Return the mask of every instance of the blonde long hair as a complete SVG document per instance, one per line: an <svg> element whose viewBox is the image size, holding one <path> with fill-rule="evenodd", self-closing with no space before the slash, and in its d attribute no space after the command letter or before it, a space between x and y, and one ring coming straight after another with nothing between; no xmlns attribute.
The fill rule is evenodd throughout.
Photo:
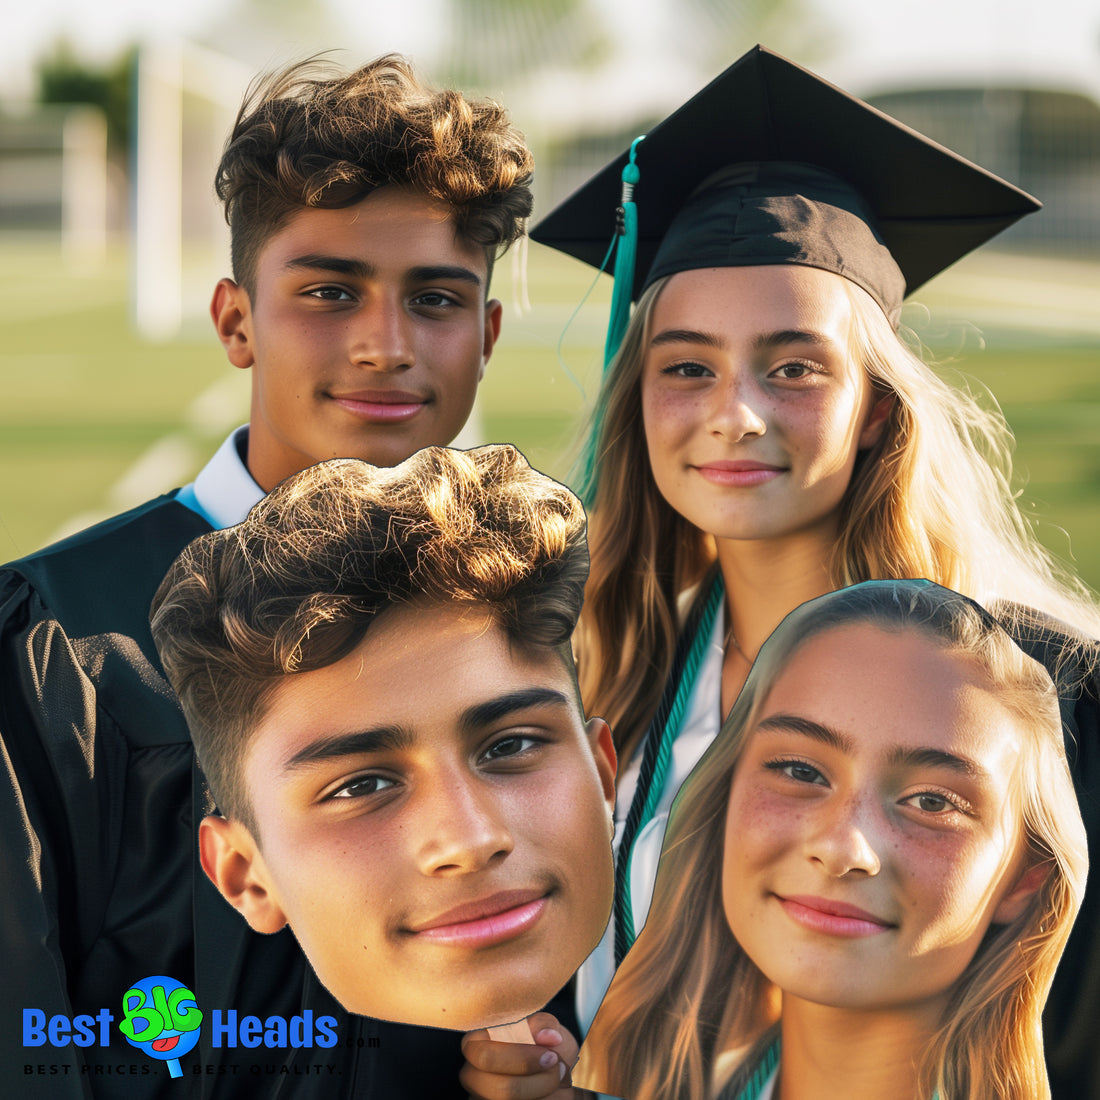
<svg viewBox="0 0 1100 1100"><path fill-rule="evenodd" d="M734 771L770 690L794 652L811 637L843 625L867 622L885 631L920 630L947 649L977 657L1022 731L1029 731L1016 770L1016 791L1030 863L1049 867L1044 882L1016 920L990 929L954 990L940 1027L919 1060L923 1096L938 1089L941 1100L1041 1100L1050 1096L1044 1066L1040 1014L1084 890L1088 847L1064 752L1056 690L1042 666L1024 654L987 612L957 593L921 581L884 581L857 585L814 599L788 615L764 645L721 733L684 784L673 807L646 926L617 973L586 1040L575 1081L583 1086L638 1100L698 1100L711 1095L715 1057L727 1048L750 1047L750 1053L720 1095L736 1097L778 1018L780 997L730 933L722 902L722 869L726 812Z"/></svg>
<svg viewBox="0 0 1100 1100"><path fill-rule="evenodd" d="M1013 494L1011 461L1013 438L1000 412L983 408L969 393L947 384L903 344L878 305L842 278L853 309L849 348L878 396L894 396L887 424L877 443L859 457L841 507L839 534L828 569L835 587L870 579L925 577L991 606L1003 600L1035 608L1095 637L1100 636L1100 615L1093 594L1038 543ZM644 293L600 393L591 427L595 438L593 474L580 491L590 508L589 538L592 566L576 640L581 688L588 712L600 714L611 723L623 760L643 736L669 672L678 629L677 597L700 579L715 555L713 539L676 513L661 496L651 475L642 416L641 378L652 308L667 279L660 279Z"/></svg>

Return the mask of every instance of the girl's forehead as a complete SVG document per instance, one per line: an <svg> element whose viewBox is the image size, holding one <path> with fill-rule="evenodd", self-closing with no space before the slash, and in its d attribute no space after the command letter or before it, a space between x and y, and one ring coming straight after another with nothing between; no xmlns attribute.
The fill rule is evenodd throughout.
<svg viewBox="0 0 1100 1100"><path fill-rule="evenodd" d="M831 733L854 754L874 755L887 760L923 752L930 761L936 753L952 755L972 764L976 776L1000 777L1004 782L1014 773L1029 736L1019 717L1004 704L989 673L977 656L945 646L917 627L889 631L868 622L833 627L807 639L783 662L757 710L751 732L810 730L812 725Z"/></svg>

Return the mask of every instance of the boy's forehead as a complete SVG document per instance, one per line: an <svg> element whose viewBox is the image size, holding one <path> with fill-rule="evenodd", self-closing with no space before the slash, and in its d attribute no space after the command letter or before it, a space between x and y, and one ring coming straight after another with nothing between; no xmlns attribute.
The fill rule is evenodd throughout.
<svg viewBox="0 0 1100 1100"><path fill-rule="evenodd" d="M446 202L410 188L389 185L373 191L358 202L342 207L299 207L267 239L259 250L258 267L270 275L306 257L331 257L368 266L378 272L384 270L444 265L468 268L484 285L488 270L488 254L485 248L464 239L458 231L454 209Z"/></svg>
<svg viewBox="0 0 1100 1100"><path fill-rule="evenodd" d="M252 738L248 756L263 761L264 771L292 772L313 761L361 752L472 743L496 722L506 723L513 714L532 712L582 729L584 723L571 658L558 648L516 645L485 606L474 604L392 607L377 618L357 646L339 661L320 669L288 675L278 684Z"/></svg>

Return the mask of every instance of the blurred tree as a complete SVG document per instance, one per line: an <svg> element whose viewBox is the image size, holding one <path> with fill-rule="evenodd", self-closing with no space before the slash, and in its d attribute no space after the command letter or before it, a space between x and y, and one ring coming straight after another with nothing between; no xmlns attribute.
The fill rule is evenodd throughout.
<svg viewBox="0 0 1100 1100"><path fill-rule="evenodd" d="M48 53L39 59L36 65L37 101L43 104L89 103L99 107L104 113L107 123L109 148L115 153L123 153L129 146L132 123L132 73L136 51L135 47L129 47L113 61L98 65L79 59L69 39L62 37L56 40Z"/></svg>

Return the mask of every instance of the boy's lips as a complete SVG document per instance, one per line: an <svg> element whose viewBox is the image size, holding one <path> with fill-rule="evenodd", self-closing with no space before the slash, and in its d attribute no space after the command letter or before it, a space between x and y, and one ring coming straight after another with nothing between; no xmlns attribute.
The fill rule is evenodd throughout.
<svg viewBox="0 0 1100 1100"><path fill-rule="evenodd" d="M390 390L364 390L332 394L332 399L343 408L361 419L386 422L406 420L413 416L429 403L428 397L408 391Z"/></svg>
<svg viewBox="0 0 1100 1100"><path fill-rule="evenodd" d="M696 464L692 467L704 478L717 486L750 487L770 481L784 472L784 467L759 461L743 460L734 461L721 460Z"/></svg>
<svg viewBox="0 0 1100 1100"><path fill-rule="evenodd" d="M831 935L850 937L873 935L897 927L893 923L851 904L814 896L791 895L785 896L775 895L780 904L791 919L809 929Z"/></svg>
<svg viewBox="0 0 1100 1100"><path fill-rule="evenodd" d="M479 900L454 907L432 917L406 926L405 931L421 940L448 946L475 947L491 946L522 935L538 921L546 907L550 892L543 888L503 891Z"/></svg>

